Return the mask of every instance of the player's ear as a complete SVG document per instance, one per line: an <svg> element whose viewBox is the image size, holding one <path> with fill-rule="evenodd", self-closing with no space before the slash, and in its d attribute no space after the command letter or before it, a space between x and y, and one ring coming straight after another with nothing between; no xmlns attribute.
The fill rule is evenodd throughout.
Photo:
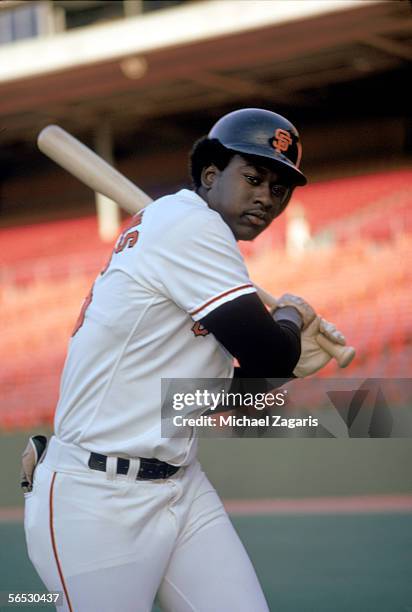
<svg viewBox="0 0 412 612"><path fill-rule="evenodd" d="M201 176L201 184L205 189L209 189L212 187L215 180L219 172L218 168L213 164L208 165L210 166L206 166L202 169Z"/></svg>

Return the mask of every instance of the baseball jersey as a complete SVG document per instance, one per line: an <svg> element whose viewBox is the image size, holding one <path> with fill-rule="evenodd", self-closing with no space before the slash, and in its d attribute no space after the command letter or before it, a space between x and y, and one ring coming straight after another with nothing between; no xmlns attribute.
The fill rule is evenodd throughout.
<svg viewBox="0 0 412 612"><path fill-rule="evenodd" d="M161 378L231 378L233 374L233 358L212 334L204 334L199 320L226 302L255 291L232 232L219 214L208 207L207 203L194 192L184 189L175 194L160 198L134 217L119 238L107 266L97 277L86 301L70 343L61 381L60 395L55 418L55 431L60 440L76 444L90 451L126 457L153 457L177 465L189 464L195 451L195 436L161 438Z"/></svg>

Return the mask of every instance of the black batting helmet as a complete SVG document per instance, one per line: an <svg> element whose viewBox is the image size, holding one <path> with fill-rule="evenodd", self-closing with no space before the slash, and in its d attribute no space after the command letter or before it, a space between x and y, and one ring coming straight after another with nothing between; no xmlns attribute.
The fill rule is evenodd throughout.
<svg viewBox="0 0 412 612"><path fill-rule="evenodd" d="M217 139L224 147L238 152L267 158L282 166L282 170L288 174L295 185L303 186L307 183L307 179L299 169L302 149L299 140L299 134L294 125L281 115L268 110L253 108L247 108L234 111L222 117L212 128L208 135L208 139Z"/></svg>

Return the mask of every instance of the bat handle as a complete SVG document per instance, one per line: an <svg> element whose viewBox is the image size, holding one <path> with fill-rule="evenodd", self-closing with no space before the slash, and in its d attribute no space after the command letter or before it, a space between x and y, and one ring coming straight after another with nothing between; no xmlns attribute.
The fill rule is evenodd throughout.
<svg viewBox="0 0 412 612"><path fill-rule="evenodd" d="M344 346L334 343L322 334L318 333L316 339L320 347L332 357L335 358L340 368L344 368L348 366L354 358L356 353L354 348L349 346ZM276 308L278 303L275 297L265 290L255 284L258 295L263 302L265 304L271 308Z"/></svg>
<svg viewBox="0 0 412 612"><path fill-rule="evenodd" d="M255 284L255 287L258 295L264 304L270 308L277 308L278 304L278 302L276 298L271 294L259 286Z"/></svg>
<svg viewBox="0 0 412 612"><path fill-rule="evenodd" d="M335 358L340 368L344 368L348 366L354 358L356 353L354 347L348 346L344 346L334 343L325 336L320 333L316 337L316 341L322 349L330 355Z"/></svg>

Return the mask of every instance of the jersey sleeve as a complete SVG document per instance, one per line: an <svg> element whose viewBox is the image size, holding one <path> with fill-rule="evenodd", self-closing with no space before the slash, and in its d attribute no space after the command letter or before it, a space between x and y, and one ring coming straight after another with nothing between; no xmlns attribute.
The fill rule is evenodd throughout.
<svg viewBox="0 0 412 612"><path fill-rule="evenodd" d="M202 213L193 213L168 231L162 240L161 251L157 258L157 272L165 292L177 305L188 313L194 321L198 321L218 307L240 296L256 291L250 278L232 232L217 213L211 214Z"/></svg>

